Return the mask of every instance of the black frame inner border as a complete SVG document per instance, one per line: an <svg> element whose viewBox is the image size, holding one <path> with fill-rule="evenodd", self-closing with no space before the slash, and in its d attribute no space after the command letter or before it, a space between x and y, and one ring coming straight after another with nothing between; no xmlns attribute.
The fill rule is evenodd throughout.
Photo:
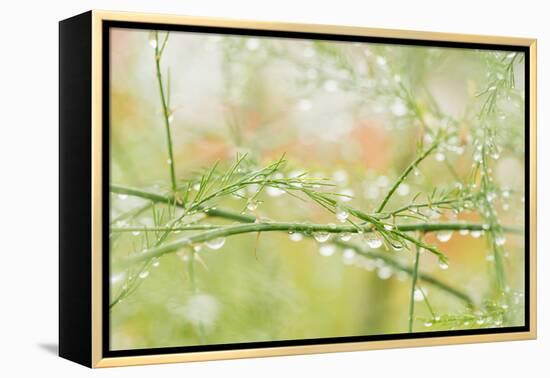
<svg viewBox="0 0 550 378"><path fill-rule="evenodd" d="M103 229L102 252L102 357L119 357L232 350L282 347L376 341L418 339L438 337L496 334L522 332L529 332L530 328L530 197L530 109L531 105L530 92L530 51L528 46L508 45L398 38L327 34L321 33L278 31L255 29L183 25L175 25L155 23L123 21L104 21L102 23L102 122L103 126L102 141L102 174L103 184L102 193ZM109 32L110 28L116 28L214 34L331 41L372 43L397 45L506 51L524 52L525 76L525 128L524 132L525 166L525 226L524 303L524 326L480 329L388 334L274 341L202 345L174 347L146 348L123 350L110 350L110 327L109 306L110 292L109 277L110 267L109 258L110 246L109 241L110 193L109 189L110 179L110 41Z"/></svg>

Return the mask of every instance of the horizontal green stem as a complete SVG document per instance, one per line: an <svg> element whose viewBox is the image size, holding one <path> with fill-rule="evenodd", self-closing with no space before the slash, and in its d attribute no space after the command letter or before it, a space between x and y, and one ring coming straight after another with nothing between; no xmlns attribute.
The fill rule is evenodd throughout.
<svg viewBox="0 0 550 378"><path fill-rule="evenodd" d="M210 240L240 234L255 232L278 231L288 231L308 233L315 232L337 232L331 226L288 223L247 223L243 224L228 226L187 237L181 238L165 245L150 249L142 253L133 255L122 262L122 265L131 265L140 262L149 260L166 254L175 252L183 248ZM386 265L411 275L413 274L413 270L405 265L395 260L386 253L367 250L357 245L333 239L332 243L337 246L344 248L351 248L361 255L373 260L382 260ZM446 284L427 274L419 273L419 278L425 282L433 285L457 297L465 302L469 305L472 305L472 301L468 295ZM355 228L346 226L346 232L354 232Z"/></svg>
<svg viewBox="0 0 550 378"><path fill-rule="evenodd" d="M314 232L343 233L358 233L360 228L365 233L373 232L373 230L369 225L362 226L358 225L354 226L348 225L320 224L281 222L268 222L260 224L272 226L267 229L259 231L289 231L309 233ZM427 232L468 230L469 231L484 231L483 225L471 223L422 223L420 224L412 224L396 225L394 229L403 232L418 231ZM230 225L191 224L187 226L167 227L149 227L139 226L111 227L111 232L131 232L164 231L187 231L202 230L227 229L235 226ZM230 213L225 211L222 213L212 211L208 214L212 216L226 218L221 214ZM245 223L252 223L255 218L243 217ZM515 233L520 231L517 229L508 228L508 232ZM253 232L258 230L253 230L248 232Z"/></svg>
<svg viewBox="0 0 550 378"><path fill-rule="evenodd" d="M459 222L451 222L447 223L426 223L416 224L396 225L395 230L404 232L415 231L431 232L449 230L458 230L481 231L485 230L482 224ZM119 185L110 185L111 192L119 194L124 194L133 196L159 203L172 204L181 207L183 206L176 202L172 196L166 196L131 187ZM250 215L237 213L221 209L211 208L204 211L211 217L217 217L244 223L252 223L256 221L256 217ZM338 226L330 225L316 225L325 228L320 228L316 231L322 231L329 230L329 232L357 232L356 227L344 225ZM509 233L521 233L522 229L511 227L502 227L503 231ZM370 230L369 226L364 228L365 233ZM370 220L373 216L368 216ZM293 225L301 225L293 223ZM312 225L306 225L311 227Z"/></svg>
<svg viewBox="0 0 550 378"><path fill-rule="evenodd" d="M244 223L239 225L223 226L219 228L215 225L202 225L215 228L207 232L180 239L168 244L150 250L125 260L122 264L130 264L134 261L141 261L172 252L184 247L216 238L251 232L278 231L288 231L308 233L319 232L339 233L344 232L353 233L357 232L356 226L339 225L341 226L291 223L256 223L256 217L250 215L237 213L221 209L211 208L205 211L209 217L217 217ZM387 253L368 250L355 244L335 239L331 243L343 248L351 248L361 255L370 259L381 260L386 264L394 269L404 272L412 276L413 272L412 268L395 260ZM481 224L461 223L423 223L421 224L399 225L394 229L402 232L413 231L429 232L447 230L461 230L480 231L485 229ZM134 188L117 185L111 185L111 192L135 196L158 203L174 204L181 207L172 197L149 192ZM427 274L418 272L418 278L424 282L443 290L465 302L469 306L473 306L473 302L469 296L461 291ZM506 227L502 229L507 232L520 233L520 229ZM370 227L365 226L364 232L372 231ZM152 228L138 230L155 231Z"/></svg>

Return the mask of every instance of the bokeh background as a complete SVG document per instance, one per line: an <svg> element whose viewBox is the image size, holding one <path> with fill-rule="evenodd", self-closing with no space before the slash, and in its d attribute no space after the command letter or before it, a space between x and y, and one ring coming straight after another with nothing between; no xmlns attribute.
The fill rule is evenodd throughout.
<svg viewBox="0 0 550 378"><path fill-rule="evenodd" d="M491 83L491 62L506 58L507 52L357 43L327 42L171 32L162 60L163 75L169 79L173 119L171 124L177 177L186 178L218 161L231 163L237 153L247 153L253 163L263 167L286 154L285 176L304 172L331 178L341 193L353 196L349 205L372 213L396 178L416 156L418 140L426 129L456 128L459 148L441 150L429 158L401 185L387 207L394 208L411 203L417 195L466 183L475 155L473 136L479 126L480 93ZM139 288L110 310L111 349L125 349L399 333L407 332L411 277L388 268L379 262L346 257L339 251L319 253L325 246L309 239L294 241L285 233L263 233L256 247L256 234L230 237L219 250L200 249L201 263L194 263L197 291L192 291L185 254L167 254L140 280ZM166 144L150 31L114 28L111 32L111 122L111 182L162 192L169 190ZM514 64L515 95L499 102L499 156L491 161L492 176L501 190L494 201L501 224L522 227L524 216L524 161L523 60ZM454 234L444 243L432 234L426 238L449 256L449 269L441 270L432 254L423 253L419 269L467 292L480 306L490 297L494 268L485 236ZM468 320L436 326L423 320L431 315L421 292L417 296L415 330L458 329L523 324L524 236L508 234L504 246L508 289L513 300L507 307L507 324L496 318L481 324ZM280 221L336 223L334 215L314 204L283 195L270 196L265 193L254 215ZM436 315L461 317L470 311L457 299L427 284L419 283ZM110 252L113 259L136 252L144 235L124 234L113 239ZM112 195L111 219L144 204L143 200ZM443 212L438 220L482 221L475 209L458 213ZM112 271L111 294L114 298L132 273ZM222 207L240 212L247 202L240 198L227 198ZM401 261L412 265L413 253L386 251ZM147 212L129 225L149 223ZM411 95L413 106L403 98L403 87Z"/></svg>

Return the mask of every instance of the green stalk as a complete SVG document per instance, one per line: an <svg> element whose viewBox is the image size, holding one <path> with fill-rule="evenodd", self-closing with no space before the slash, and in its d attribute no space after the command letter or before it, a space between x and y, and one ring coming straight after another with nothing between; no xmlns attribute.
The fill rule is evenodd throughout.
<svg viewBox="0 0 550 378"><path fill-rule="evenodd" d="M369 226L356 225L310 224L286 222L271 222L267 223L260 223L267 227L274 227L265 231L284 231L307 232L350 233L369 233L375 231ZM420 224L412 224L396 225L394 230L404 232L420 231L426 232L468 230L469 231L480 231L484 230L483 225L472 223L422 223ZM221 225L199 224L191 224L187 226L167 227L141 227L137 226L117 227L113 227L109 230L113 232L138 232L183 231L227 229L234 226ZM215 211L209 210L209 216L227 218L222 214L227 214L230 212L222 211ZM238 218L247 223L252 223L253 218L243 215ZM510 228L508 232L515 233L519 232L519 230Z"/></svg>
<svg viewBox="0 0 550 378"><path fill-rule="evenodd" d="M162 246L150 249L143 253L133 255L119 264L122 265L130 265L174 252L183 248L189 247L195 244L222 237L253 232L276 231L310 232L315 231L334 232L331 226L323 225L312 225L289 223L245 223L214 230L188 237L184 237ZM378 260L379 259L392 268L402 271L410 275L413 275L413 270L395 260L386 253L366 250L357 245L333 239L332 243L337 246L344 248L351 248L361 255L370 259ZM468 306L472 306L473 302L469 296L430 276L425 274L419 274L418 277L422 280L439 288L455 296L465 302ZM352 232L353 227L349 227L349 232Z"/></svg>
<svg viewBox="0 0 550 378"><path fill-rule="evenodd" d="M206 229L212 227L212 231L179 240L161 247L148 251L148 255L143 254L132 257L138 260L152 258L150 254L159 255L171 252L184 246L202 242L215 238L251 232L275 231L312 232L318 231L334 233L348 232L353 233L357 232L357 226L349 226L345 225L337 226L291 223L256 223L256 217L244 214L240 214L225 210L210 208L206 214L210 217L217 217L244 223L236 226L226 226L204 225ZM422 224L396 225L395 231L403 232L416 231L429 232L445 230L459 230L464 229L472 231L485 230L481 224L459 223L425 223ZM333 239L332 243L343 248L353 248L358 254L371 259L380 259L393 268L413 276L413 269L394 260L386 253L365 250L359 246ZM174 204L173 197L166 196L130 187L115 185L110 185L111 192L130 195L149 200L157 203ZM473 307L473 302L469 296L429 275L418 273L418 279L441 289L465 302L467 306ZM522 231L518 229L504 227L503 231L515 233ZM175 227L159 228L159 231L172 231L179 229ZM132 228L133 231L146 231L151 229ZM372 232L371 228L365 226L364 232ZM125 261L124 264L131 264L131 261ZM183 205L176 203L176 206L183 207ZM183 232L185 227L180 227Z"/></svg>
<svg viewBox="0 0 550 378"><path fill-rule="evenodd" d="M167 42L168 34L166 36L161 47L159 49L158 36L158 32L155 32L156 40L157 42L155 48L155 61L156 75L159 89L166 135L169 159L168 161L172 191L175 195L177 188L175 169L175 165L173 153L173 146L169 120L170 114L169 105L167 101L164 89L160 63L161 57Z"/></svg>
<svg viewBox="0 0 550 378"><path fill-rule="evenodd" d="M414 265L412 273L412 280L410 296L409 305L408 332L411 333L413 332L414 312L414 304L415 306L414 295L415 291L418 277L418 272L420 256L420 247L416 245L416 249Z"/></svg>
<svg viewBox="0 0 550 378"><path fill-rule="evenodd" d="M439 144L438 142L435 142L412 162L399 177L392 187L390 189L384 198L382 202L376 211L376 213L381 213L385 207L387 203L399 186L418 164L423 161L426 157L430 155L431 153Z"/></svg>

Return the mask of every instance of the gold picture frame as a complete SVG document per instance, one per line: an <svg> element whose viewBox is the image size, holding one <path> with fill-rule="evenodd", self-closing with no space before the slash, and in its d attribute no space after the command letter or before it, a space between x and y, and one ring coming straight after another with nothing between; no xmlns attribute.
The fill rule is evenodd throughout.
<svg viewBox="0 0 550 378"><path fill-rule="evenodd" d="M536 202L536 97L537 44L536 39L384 29L346 26L282 23L152 14L100 11L93 10L60 23L60 116L61 139L60 272L60 356L91 367L105 367L288 355L471 343L536 339ZM152 30L160 25L166 28L179 25L246 30L253 32L282 32L318 35L347 36L398 40L404 43L421 41L435 45L452 43L476 46L481 45L509 46L523 49L528 57L526 94L529 153L526 157L529 181L528 210L529 227L525 236L529 244L526 269L528 280L526 329L522 331L408 338L353 342L326 343L285 346L273 346L217 350L213 348L202 351L110 356L105 354L104 325L105 318L104 297L110 293L105 286L105 236L104 223L106 207L103 199L105 194L104 159L105 142L104 123L104 89L105 49L106 26L110 23L152 24ZM89 170L71 165L70 157L90 153L83 161L89 162ZM69 209L69 199L82 199L83 194L87 196L80 209ZM82 222L78 221L79 217L87 217ZM71 64L81 66L72 69Z"/></svg>

